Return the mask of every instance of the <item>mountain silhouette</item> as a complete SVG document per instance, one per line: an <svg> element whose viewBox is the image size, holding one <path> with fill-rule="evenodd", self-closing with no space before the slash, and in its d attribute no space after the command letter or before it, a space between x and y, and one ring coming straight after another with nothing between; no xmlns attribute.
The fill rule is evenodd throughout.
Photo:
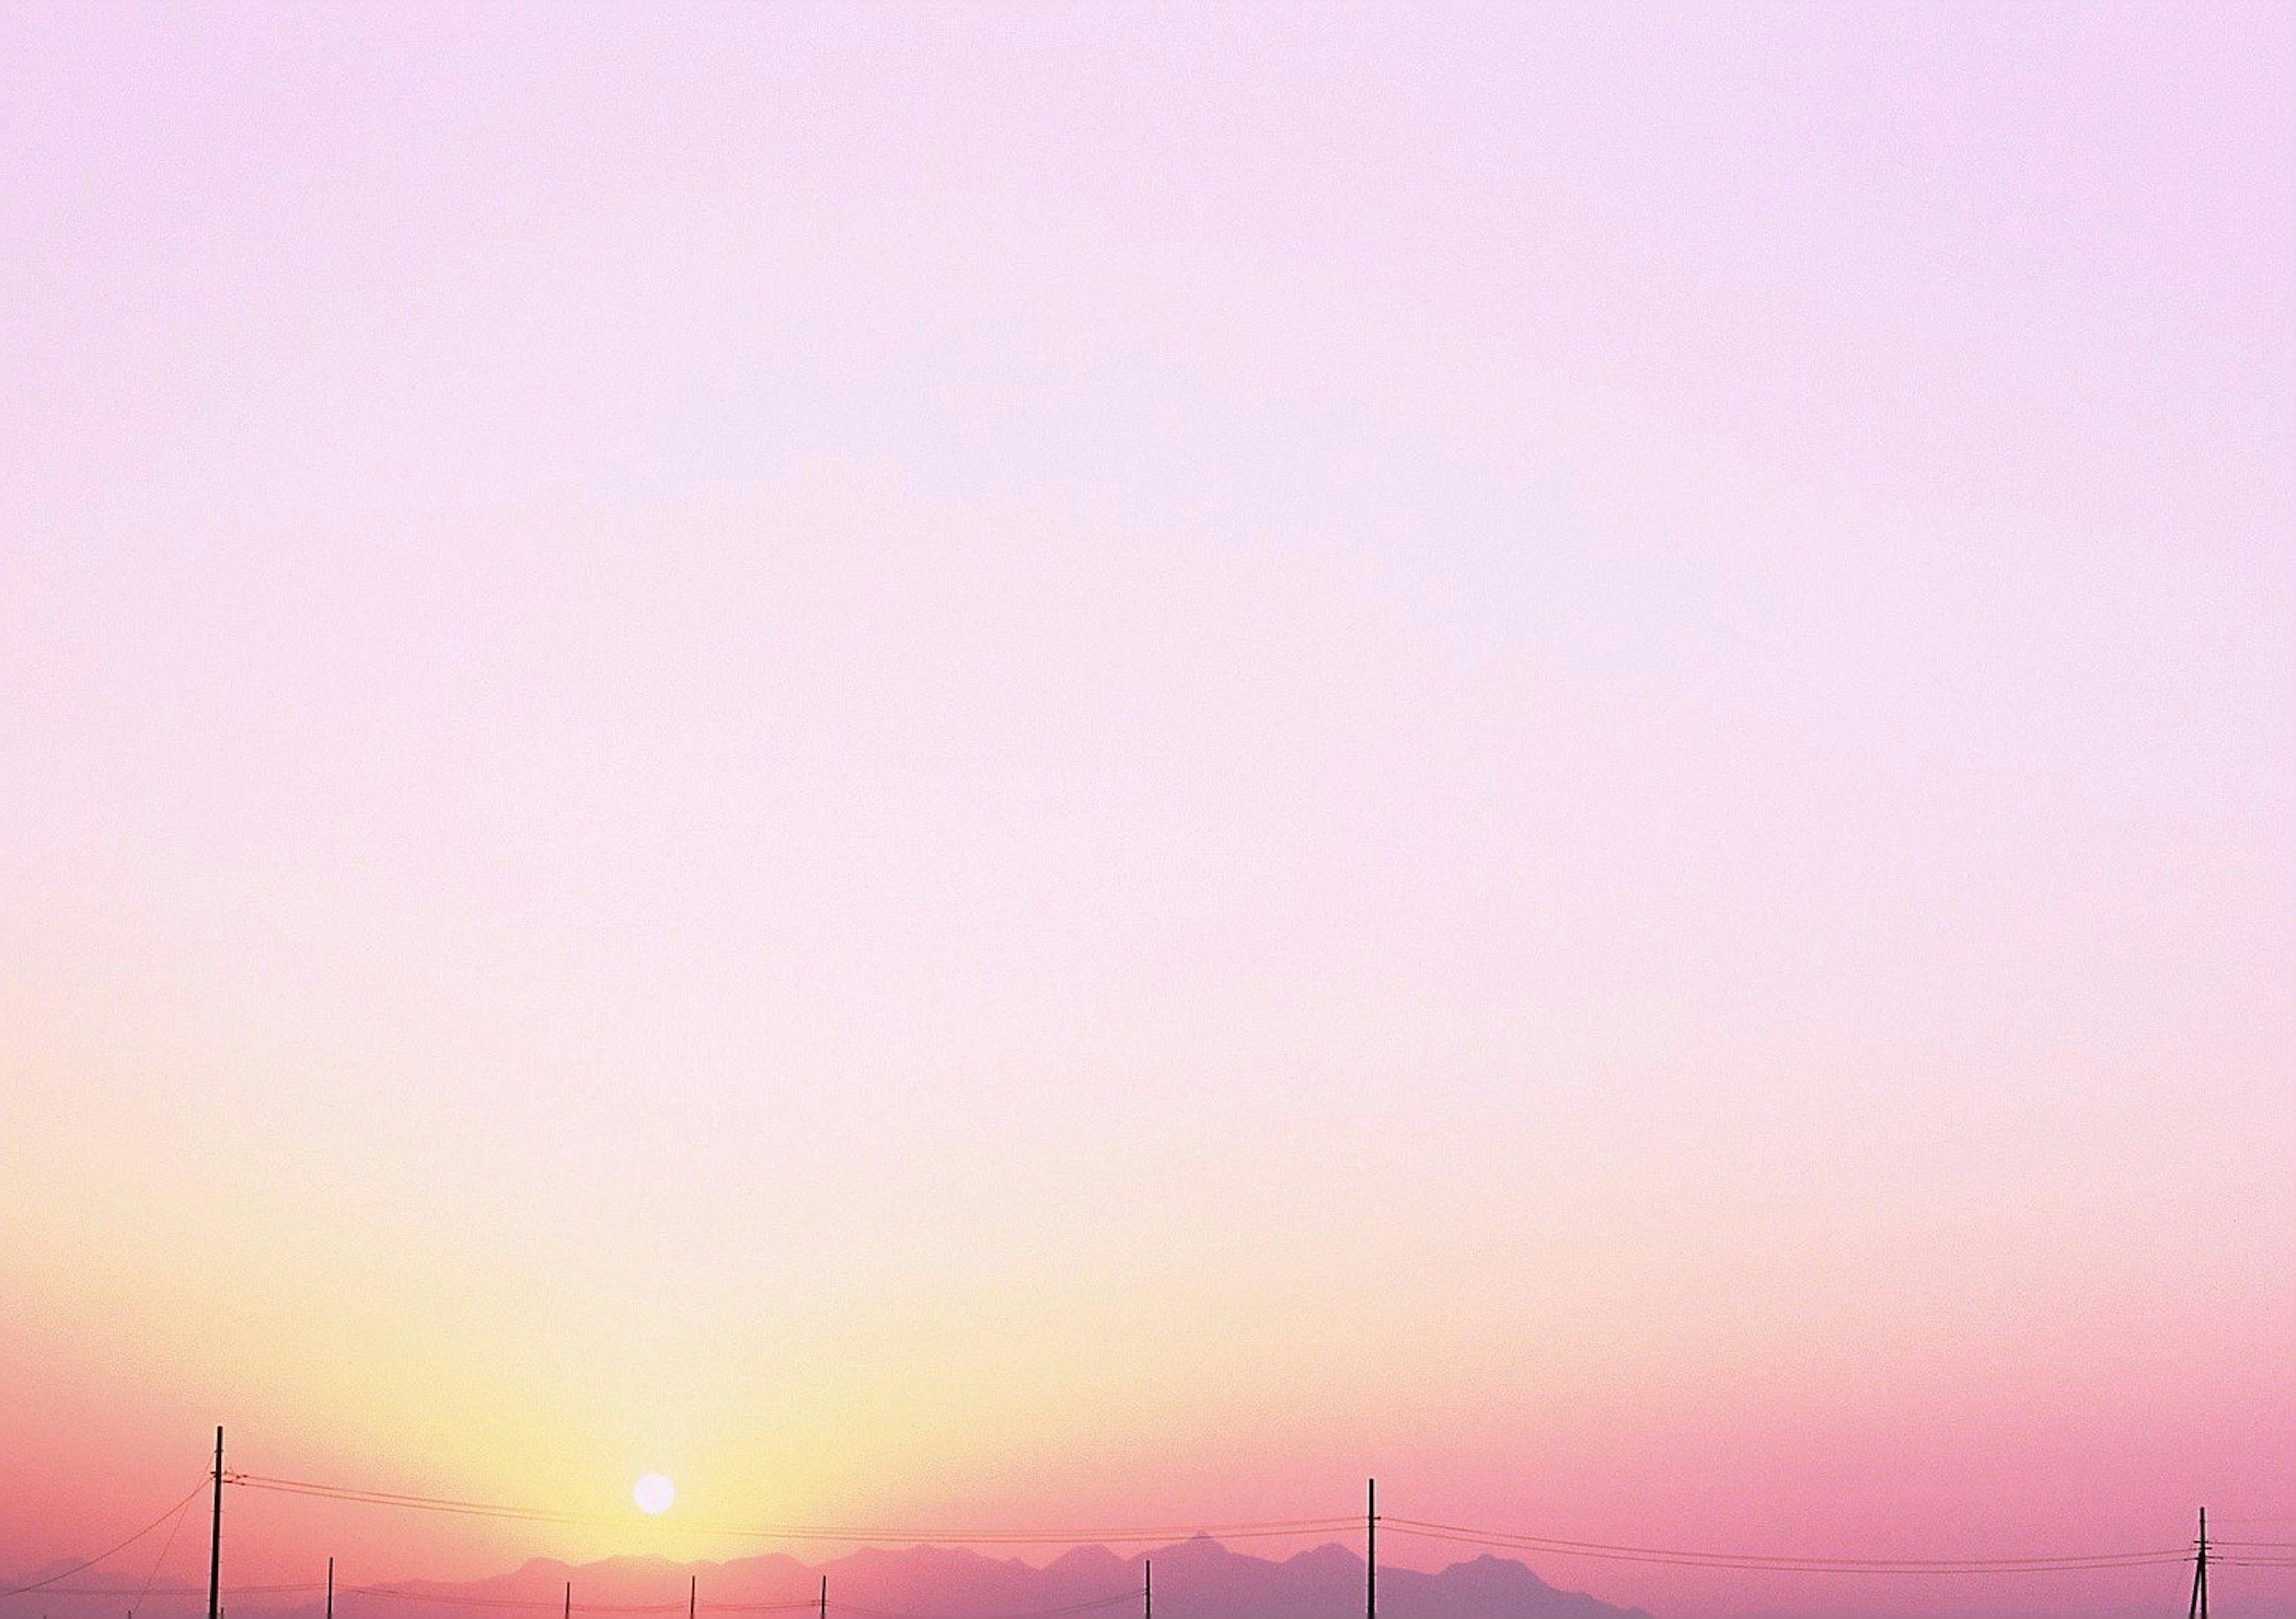
<svg viewBox="0 0 2296 1619"><path fill-rule="evenodd" d="M1280 1560L1242 1554L1202 1533L1154 1550L1121 1554L1099 1545L1076 1547L1042 1566L948 1547L867 1548L816 1565L783 1554L690 1563L628 1556L577 1566L538 1558L507 1574L471 1582L360 1581L345 1575L337 1590L336 1619L482 1619L488 1610L504 1619L524 1608L554 1619L570 1583L578 1619L584 1610L683 1610L692 1580L704 1619L726 1619L726 1609L786 1610L790 1619L803 1619L828 1578L830 1619L1107 1619L1138 1615L1144 1561L1153 1563L1155 1619L1354 1619L1364 1611L1364 1562L1358 1552L1327 1543ZM1648 1615L1550 1586L1521 1563L1487 1555L1432 1573L1383 1567L1379 1578L1379 1619L1648 1619ZM233 1603L235 1619L317 1619L319 1607L259 1607Z"/></svg>

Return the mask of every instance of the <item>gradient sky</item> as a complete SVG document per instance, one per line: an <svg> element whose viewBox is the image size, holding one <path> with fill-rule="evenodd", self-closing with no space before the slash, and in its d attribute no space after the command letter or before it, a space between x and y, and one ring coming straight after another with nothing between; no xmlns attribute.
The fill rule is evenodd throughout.
<svg viewBox="0 0 2296 1619"><path fill-rule="evenodd" d="M695 1520L1126 1525L1347 1513L1374 1472L1393 1512L1599 1541L1854 1555L2010 1555L2179 1545L2192 1519L2296 1513L2296 12L2261 6L123 6L0 4L0 1573L99 1549L193 1484L218 1420L249 1470L591 1510L659 1468ZM236 1575L483 1574L531 1553L735 1552L676 1525L542 1530L245 1498L234 1505ZM1548 1561L1547 1578L1663 1611L2181 1602L2180 1574L1885 1586ZM2225 1572L2220 1607L2286 1609L2296 1579Z"/></svg>

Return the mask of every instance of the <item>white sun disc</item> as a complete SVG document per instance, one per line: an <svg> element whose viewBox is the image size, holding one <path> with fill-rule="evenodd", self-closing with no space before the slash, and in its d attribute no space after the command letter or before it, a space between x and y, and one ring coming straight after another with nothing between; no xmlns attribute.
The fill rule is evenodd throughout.
<svg viewBox="0 0 2296 1619"><path fill-rule="evenodd" d="M659 1514L668 1509L675 1498L675 1488L670 1480L660 1474L650 1473L638 1478L634 1487L633 1498L639 1509L650 1515Z"/></svg>

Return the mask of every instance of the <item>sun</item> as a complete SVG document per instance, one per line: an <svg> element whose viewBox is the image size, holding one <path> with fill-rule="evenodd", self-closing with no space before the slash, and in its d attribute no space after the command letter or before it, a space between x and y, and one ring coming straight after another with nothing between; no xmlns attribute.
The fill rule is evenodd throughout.
<svg viewBox="0 0 2296 1619"><path fill-rule="evenodd" d="M675 1499L675 1487L668 1478L658 1473L648 1473L636 1479L633 1492L633 1498L639 1509L650 1515L657 1515L668 1509Z"/></svg>

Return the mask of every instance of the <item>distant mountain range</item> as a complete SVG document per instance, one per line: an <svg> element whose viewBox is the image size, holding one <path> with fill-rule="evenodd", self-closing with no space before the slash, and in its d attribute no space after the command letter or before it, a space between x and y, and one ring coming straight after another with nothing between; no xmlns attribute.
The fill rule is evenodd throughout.
<svg viewBox="0 0 2296 1619"><path fill-rule="evenodd" d="M1279 1560L1243 1555L1201 1535L1156 1549L1123 1556L1101 1546L1078 1547L1044 1566L949 1548L866 1549L815 1565L782 1554L683 1564L659 1558L620 1558L578 1565L537 1558L502 1576L462 1582L411 1580L370 1583L347 1578L337 1590L336 1619L555 1619L570 1584L578 1619L684 1619L689 1579L695 1582L700 1619L809 1619L824 1575L829 1582L831 1619L1138 1619L1144 1561L1153 1561L1156 1619L1355 1619L1364 1612L1364 1563L1356 1551L1331 1543ZM1485 1555L1432 1574L1383 1567L1379 1579L1379 1619L1650 1619L1650 1615L1550 1586L1521 1563ZM77 1579L0 1603L0 1619L118 1619L134 1591L109 1583L97 1590ZM1929 1608L1923 1619L2161 1619L2171 1603L2079 1609ZM285 1592L226 1583L225 1619L321 1619L319 1600L282 1600ZM205 1590L173 1585L144 1588L141 1613L149 1619L198 1619ZM1871 1611L1833 1607L1774 1610L1745 1619L1874 1619ZM2217 1604L2221 1619L2287 1619L2284 1607L2233 1599ZM24 1582L71 1574L78 1563L63 1561L14 1575Z"/></svg>
<svg viewBox="0 0 2296 1619"><path fill-rule="evenodd" d="M1244 1555L1202 1534L1160 1549L1123 1556L1098 1545L1072 1549L1045 1566L947 1548L867 1549L815 1566L782 1554L689 1564L630 1557L578 1566L538 1558L507 1574L469 1582L398 1582L382 1587L347 1585L337 1594L336 1619L479 1619L488 1608L505 1614L530 1604L554 1614L570 1582L576 1609L684 1605L693 1578L704 1619L726 1619L726 1606L767 1608L812 1603L827 1576L831 1619L1121 1619L1139 1615L1144 1562L1153 1563L1154 1619L1353 1619L1364 1610L1364 1561L1357 1552L1329 1543L1281 1560ZM1649 1615L1548 1585L1521 1563L1486 1555L1433 1574L1382 1568L1379 1581L1380 1619L1649 1619ZM266 1608L285 1619L310 1619L318 1606ZM233 1607L249 1619L247 1598Z"/></svg>

